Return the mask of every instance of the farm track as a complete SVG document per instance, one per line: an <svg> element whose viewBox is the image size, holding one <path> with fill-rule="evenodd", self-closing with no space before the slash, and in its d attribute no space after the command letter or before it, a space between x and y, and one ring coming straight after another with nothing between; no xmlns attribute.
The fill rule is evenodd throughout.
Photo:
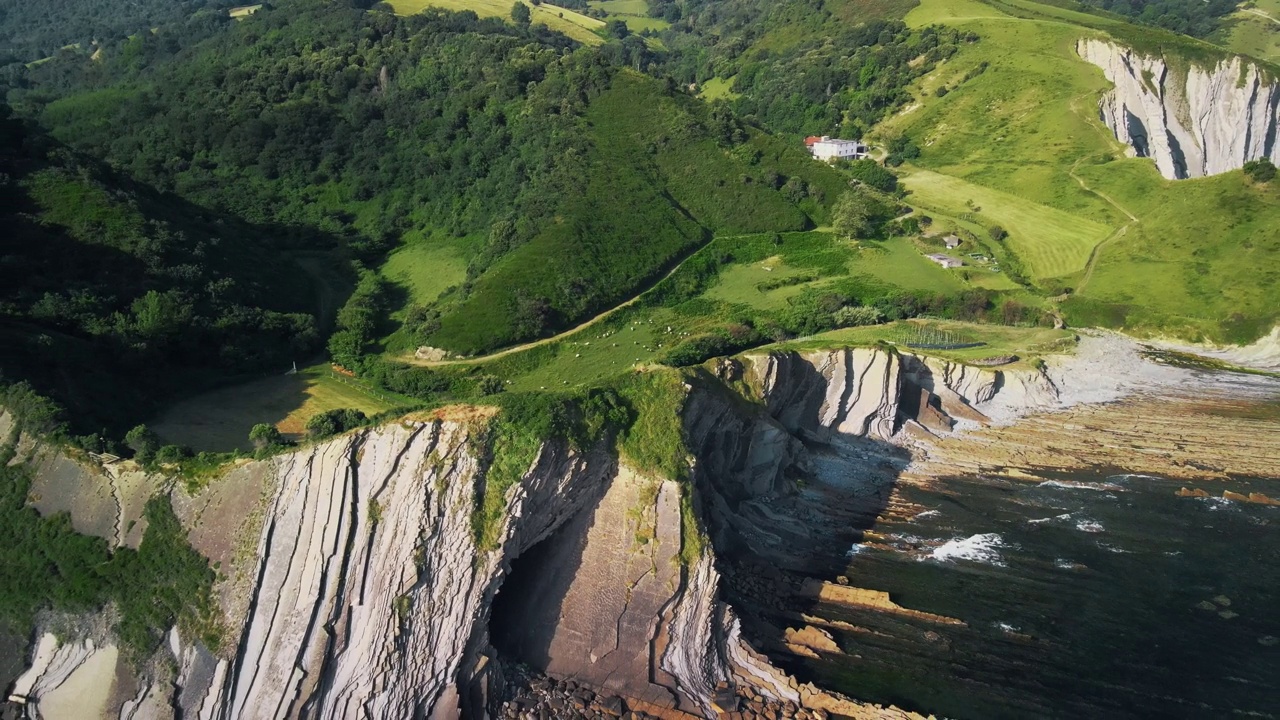
<svg viewBox="0 0 1280 720"><path fill-rule="evenodd" d="M633 297L600 313L580 324L555 335L508 348L486 355L478 357L447 360L426 360L418 358L412 353L403 355L398 358L401 362L421 367L437 367L457 365L482 364L503 357L560 341L585 330L601 322L617 312L633 305L672 276L691 258L711 243L707 243L690 253L654 283Z"/></svg>
<svg viewBox="0 0 1280 720"><path fill-rule="evenodd" d="M1129 222L1121 226L1092 249L1086 264L1084 272L1075 290L1077 294L1088 284L1096 267L1097 261L1103 249L1121 237L1125 236L1130 227L1140 222L1138 217L1107 194L1093 188L1080 176L1076 172L1081 163L1090 158L1097 157L1097 154L1083 156L1077 159L1069 169L1067 173L1082 189L1100 198L1118 210L1129 218ZM1086 94L1075 97L1070 103L1070 107L1073 112L1080 113L1079 102L1092 94ZM1107 140L1114 144L1114 138L1104 131Z"/></svg>

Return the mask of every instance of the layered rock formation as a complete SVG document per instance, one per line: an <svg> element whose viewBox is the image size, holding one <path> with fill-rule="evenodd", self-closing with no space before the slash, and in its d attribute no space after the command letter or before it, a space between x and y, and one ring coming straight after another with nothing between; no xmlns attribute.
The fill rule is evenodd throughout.
<svg viewBox="0 0 1280 720"><path fill-rule="evenodd" d="M140 679L118 675L101 717L336 718L522 716L506 699L553 703L551 717L589 717L622 708L668 718L713 717L735 710L749 717L834 713L857 718L909 716L899 710L869 707L800 681L779 668L795 662L835 662L858 651L834 641L848 625L822 616L828 605L883 612L944 627L964 622L895 603L881 592L833 582L849 551L881 517L900 511L895 487L956 469L989 472L981 463L966 467L960 453L991 438L1014 449L1014 414L1057 408L1066 396L1108 401L1130 390L1098 382L1104 363L1138 363L1101 339L1082 346L1070 370L979 369L879 348L760 354L720 363L721 382L701 379L690 386L682 413L691 465L688 479L645 476L601 448L586 453L549 441L508 495L498 550L477 548L472 515L485 484L484 414L473 409L399 420L237 469L195 498L174 498L196 546L225 568L220 598L234 642L218 656L173 634L168 649L174 670L145 669ZM24 681L34 695L50 697L83 667L106 663L102 644L74 641L41 650L67 659L35 668ZM560 682L512 695L514 659ZM1033 465L1056 452L1048 438L1035 438L1009 466ZM1090 441L1097 428L1079 435L1080 462L1106 463L1102 446ZM249 540L242 548L208 527L230 523ZM1197 440L1188 444L1186 468L1202 474L1212 453L1191 464ZM1036 421L1024 425L1069 434L1062 421ZM1174 383L1187 373L1156 368Z"/></svg>
<svg viewBox="0 0 1280 720"><path fill-rule="evenodd" d="M1115 87L1104 94L1099 104L1101 118L1120 141L1129 144L1131 155L1153 158L1162 175L1172 180L1208 176L1239 168L1247 161L1265 157L1280 164L1277 129L1280 124L1280 86L1257 67L1236 56L1209 67L1194 65L1173 68L1164 58L1148 56L1108 41L1086 38L1079 41L1076 49L1082 58L1098 66Z"/></svg>

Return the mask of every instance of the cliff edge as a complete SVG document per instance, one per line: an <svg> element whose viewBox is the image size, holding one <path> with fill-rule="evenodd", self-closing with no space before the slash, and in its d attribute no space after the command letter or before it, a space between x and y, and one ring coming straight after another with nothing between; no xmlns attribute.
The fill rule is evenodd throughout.
<svg viewBox="0 0 1280 720"><path fill-rule="evenodd" d="M1259 68L1236 55L1207 68L1193 64L1185 67L1172 66L1163 58L1149 56L1109 41L1085 37L1077 42L1077 52L1082 58L1099 67L1115 87L1104 94L1099 103L1100 118L1120 141L1129 146L1129 155L1152 158L1163 176L1172 180L1209 176L1240 168L1248 161L1266 157L1280 164L1280 149L1277 145L1277 128L1280 123L1280 86Z"/></svg>

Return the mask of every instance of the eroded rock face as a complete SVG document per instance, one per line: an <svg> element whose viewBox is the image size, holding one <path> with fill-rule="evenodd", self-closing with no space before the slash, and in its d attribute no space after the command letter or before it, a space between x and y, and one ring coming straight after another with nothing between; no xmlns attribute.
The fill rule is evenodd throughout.
<svg viewBox="0 0 1280 720"><path fill-rule="evenodd" d="M600 457L592 460L552 444L545 447L522 483L511 489L501 550L488 552L476 547L471 520L481 463L472 453L467 424L439 422L392 424L286 457L281 463L279 488L262 537L259 574L234 669L227 675L214 716L229 718L270 716L332 718L420 717L458 702L453 686L467 650L484 620L506 560L519 554L598 496L613 461Z"/></svg>
<svg viewBox="0 0 1280 720"><path fill-rule="evenodd" d="M1082 58L1100 67L1115 87L1103 95L1099 105L1101 118L1119 140L1129 145L1131 155L1153 158L1162 175L1170 179L1202 177L1240 168L1245 162L1264 157L1280 164L1280 150L1275 139L1280 121L1280 88L1255 67L1236 56L1207 69L1193 65L1184 70L1170 67L1162 58L1146 56L1110 42L1088 38L1079 40L1077 50Z"/></svg>
<svg viewBox="0 0 1280 720"><path fill-rule="evenodd" d="M1004 374L874 349L779 354L748 357L741 373L763 402L754 409L724 388L691 388L684 412L693 465L690 483L638 475L605 452L583 454L548 442L520 483L508 491L497 550L478 549L471 518L484 481L480 427L467 420L406 419L234 469L218 493L176 501L198 547L232 568L220 594L233 644L219 657L174 635L169 641L173 676L142 673L107 711L110 717L171 717L175 707L187 718L294 718L475 717L495 699L476 689L491 667L488 627L495 596L515 560L556 532L563 535L568 574L553 592L530 596L530 621L540 612L538 671L600 688L632 706L679 716L708 717L742 702L820 708L871 717L878 713L795 680L771 665L743 616L726 600L719 553L755 557L793 574L844 554L851 529L875 517L888 501L891 483L909 459L898 445L905 428L941 432L960 422L983 423L983 408L1018 384ZM258 541L242 553L232 539L200 529L236 507L235 527ZM696 552L681 553L686 540L682 505L689 502L710 536Z"/></svg>

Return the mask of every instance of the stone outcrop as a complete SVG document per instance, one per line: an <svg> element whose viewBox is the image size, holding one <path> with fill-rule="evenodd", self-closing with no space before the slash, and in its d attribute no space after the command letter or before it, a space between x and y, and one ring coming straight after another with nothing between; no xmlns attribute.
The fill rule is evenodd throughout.
<svg viewBox="0 0 1280 720"><path fill-rule="evenodd" d="M683 414L692 463L689 482L643 477L603 450L579 452L560 442L545 443L520 482L507 491L496 550L477 547L473 521L487 476L482 413L411 417L232 469L218 484L193 497L175 490L174 504L196 547L220 563L226 577L218 591L232 643L218 655L173 633L165 651L171 658L136 677L116 671L107 718L295 718L471 717L503 711L504 659L490 644L491 619L503 582L544 551L568 574L524 598L535 628L533 666L556 679L599 689L590 712L607 714L616 704L666 717L715 717L724 710L762 718L833 712L853 717L908 716L863 705L791 678L762 654L760 615L739 613L734 603L751 595L721 565L751 556L794 576L839 563L859 532L888 504L893 481L910 459L898 445L914 433L943 434L960 425L988 423L988 410L1012 393L1022 402L1045 400L1053 385L1037 374L981 370L881 348L750 356L733 368L762 402L749 406L724 386L691 387ZM789 644L813 653L834 654L817 619ZM787 574L759 586L776 602L803 595ZM50 651L86 658L102 650L74 640ZM48 668L33 672L33 689L64 684ZM696 550L684 546L694 528L705 535ZM567 697L544 691L544 702L571 702ZM684 505L697 515L691 526Z"/></svg>
<svg viewBox="0 0 1280 720"><path fill-rule="evenodd" d="M1082 58L1100 67L1114 88L1104 94L1099 103L1100 117L1120 141L1129 146L1131 155L1152 158L1165 178L1180 179L1208 176L1240 168L1247 161L1265 157L1280 164L1277 129L1280 124L1280 85L1256 66L1237 56L1222 60L1211 67L1174 64L1104 40L1086 38L1079 41L1076 49Z"/></svg>
<svg viewBox="0 0 1280 720"><path fill-rule="evenodd" d="M232 718L270 716L332 718L450 716L465 699L455 686L470 648L474 647L505 564L596 499L613 465L605 456L591 458L555 445L545 446L523 481L509 491L500 551L477 549L471 515L482 479L482 461L472 452L471 427L463 423L432 421L391 424L283 458L278 490L260 541L258 578L234 666L220 689L213 717Z"/></svg>

